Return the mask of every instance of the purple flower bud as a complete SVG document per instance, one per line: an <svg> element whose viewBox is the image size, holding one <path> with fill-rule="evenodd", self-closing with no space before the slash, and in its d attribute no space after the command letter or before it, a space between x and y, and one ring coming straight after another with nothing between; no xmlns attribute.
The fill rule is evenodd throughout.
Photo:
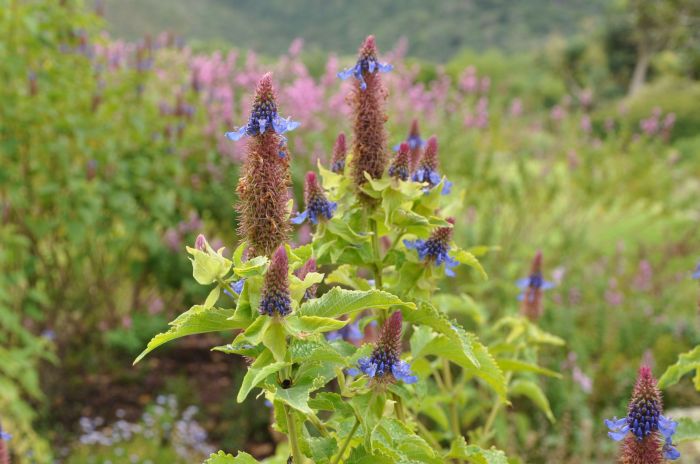
<svg viewBox="0 0 700 464"><path fill-rule="evenodd" d="M342 173L344 172L346 156L347 152L346 139L345 134L341 132L338 136L335 143L334 147L332 160L331 165L331 170L336 173Z"/></svg>
<svg viewBox="0 0 700 464"><path fill-rule="evenodd" d="M195 242L195 248L201 251L206 251L207 245L207 241L204 235L203 234L199 234L196 239Z"/></svg>
<svg viewBox="0 0 700 464"><path fill-rule="evenodd" d="M408 142L404 142L400 144L398 152L389 168L389 175L394 178L405 181L409 179L409 154L410 148Z"/></svg>
<svg viewBox="0 0 700 464"><path fill-rule="evenodd" d="M283 317L289 314L292 310L289 286L288 270L288 258L284 246L280 246L272 256L269 266L264 278L260 301L259 312L266 315Z"/></svg>

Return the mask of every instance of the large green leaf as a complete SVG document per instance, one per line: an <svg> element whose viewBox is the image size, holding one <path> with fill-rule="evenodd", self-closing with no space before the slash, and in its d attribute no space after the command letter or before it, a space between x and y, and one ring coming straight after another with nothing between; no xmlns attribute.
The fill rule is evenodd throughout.
<svg viewBox="0 0 700 464"><path fill-rule="evenodd" d="M272 374L276 373L286 367L290 366L290 363L282 362L273 362L274 358L270 351L265 351L258 357L248 369L240 387L237 397L239 403L243 402L253 388L254 388Z"/></svg>
<svg viewBox="0 0 700 464"><path fill-rule="evenodd" d="M555 420L548 400L545 394L537 384L531 381L523 379L517 379L510 384L509 393L513 396L524 396L530 399L546 416L553 424Z"/></svg>
<svg viewBox="0 0 700 464"><path fill-rule="evenodd" d="M247 325L248 321L235 318L231 319L234 313L234 309L227 309L214 307L208 308L201 305L195 305L189 310L183 313L170 323L171 327L167 332L161 333L153 337L149 342L146 349L138 356L134 362L135 365L149 353L158 347L169 341L189 335L230 330L243 328Z"/></svg>
<svg viewBox="0 0 700 464"><path fill-rule="evenodd" d="M463 437L459 437L452 442L450 450L445 457L446 460L451 459L466 459L468 462L476 464L508 464L508 460L504 452L493 448L485 450L475 445L468 445Z"/></svg>
<svg viewBox="0 0 700 464"><path fill-rule="evenodd" d="M692 371L700 369L700 344L691 351L680 355L677 362L669 367L666 370L659 380L658 385L660 389L664 389L679 382L684 375ZM700 390L700 385L697 385L698 389Z"/></svg>
<svg viewBox="0 0 700 464"><path fill-rule="evenodd" d="M259 462L247 453L239 451L236 457L223 451L219 451L219 452L211 455L203 464L259 464Z"/></svg>
<svg viewBox="0 0 700 464"><path fill-rule="evenodd" d="M329 318L333 318L367 309L388 309L393 307L412 310L416 308L414 304L405 302L393 294L378 290L358 291L342 289L338 287L334 287L328 292L319 298L311 300L301 305L297 313L300 316L316 316Z"/></svg>
<svg viewBox="0 0 700 464"><path fill-rule="evenodd" d="M416 434L402 422L392 418L383 418L373 429L371 435L371 450L391 458L397 463L425 463L444 464L443 459L437 455L436 451L422 438Z"/></svg>

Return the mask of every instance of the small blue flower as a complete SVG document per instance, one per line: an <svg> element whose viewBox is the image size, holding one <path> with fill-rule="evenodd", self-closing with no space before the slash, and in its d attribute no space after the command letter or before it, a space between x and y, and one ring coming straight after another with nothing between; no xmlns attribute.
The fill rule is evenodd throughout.
<svg viewBox="0 0 700 464"><path fill-rule="evenodd" d="M699 262L696 267L691 277L694 279L700 279L700 262Z"/></svg>
<svg viewBox="0 0 700 464"><path fill-rule="evenodd" d="M4 431L0 430L0 440L7 441L9 441L12 437L12 435Z"/></svg>
<svg viewBox="0 0 700 464"><path fill-rule="evenodd" d="M359 327L359 321L355 321L338 330L326 333L326 337L328 341L344 340L349 341L357 341L361 340L365 337L363 333Z"/></svg>
<svg viewBox="0 0 700 464"><path fill-rule="evenodd" d="M520 279L516 281L516 285L523 290L518 296L518 301L523 301L527 292L525 291L529 288L537 290L548 290L553 288L556 286L554 283L544 280L542 274L539 272L535 272L529 276ZM530 298L533 299L536 297L534 292L530 292Z"/></svg>
<svg viewBox="0 0 700 464"><path fill-rule="evenodd" d="M291 219L292 224L301 224L308 219L314 225L318 224L320 218L331 219L337 208L337 203L326 200L325 202L311 203L307 209L300 213L295 217Z"/></svg>
<svg viewBox="0 0 700 464"><path fill-rule="evenodd" d="M609 428L608 436L615 441L620 441L626 437L630 430L629 426L627 422L627 418L617 419L615 416L612 420L606 419L604 424Z"/></svg>
<svg viewBox="0 0 700 464"><path fill-rule="evenodd" d="M445 241L432 237L427 240L418 239L416 240L404 240L404 244L407 249L416 249L421 260L433 261L437 267L445 263L445 275L452 277L456 275L453 269L460 263L450 256L449 257L450 245Z"/></svg>
<svg viewBox="0 0 700 464"><path fill-rule="evenodd" d="M664 443L662 450L666 459L671 460L675 460L680 457L680 453L674 446L670 437L666 437Z"/></svg>
<svg viewBox="0 0 700 464"><path fill-rule="evenodd" d="M426 168L419 168L413 173L412 180L415 182L424 182L430 185L424 190L426 194L434 187L440 183L441 179L440 175L437 171ZM440 193L443 195L448 195L451 191L453 183L446 178Z"/></svg>
<svg viewBox="0 0 700 464"><path fill-rule="evenodd" d="M228 288L223 290L224 293L232 298L234 298L234 296L231 292L231 291L237 295L238 295L242 292L245 281L245 279L241 279L239 280L229 284L230 292Z"/></svg>
<svg viewBox="0 0 700 464"><path fill-rule="evenodd" d="M359 372L355 367L347 370L348 374L354 376L359 375L360 371L372 379L380 379L387 375L391 374L395 380L399 380L407 384L411 384L416 383L418 379L410 369L410 365L406 362L401 360L394 362L387 360L375 359L378 358L374 355L371 357L358 359Z"/></svg>
<svg viewBox="0 0 700 464"><path fill-rule="evenodd" d="M363 76L363 71L368 73L383 72L388 72L392 70L393 66L389 64L378 62L374 57L366 57L358 60L356 64L352 67L338 73L337 75L341 80L345 80L351 77L355 77L360 83L360 87L363 91L368 87Z"/></svg>
<svg viewBox="0 0 700 464"><path fill-rule="evenodd" d="M408 143L410 149L413 150L417 148L423 147L425 145L425 141L418 135L410 135L405 142ZM394 151L398 151L400 147L401 143L392 146Z"/></svg>

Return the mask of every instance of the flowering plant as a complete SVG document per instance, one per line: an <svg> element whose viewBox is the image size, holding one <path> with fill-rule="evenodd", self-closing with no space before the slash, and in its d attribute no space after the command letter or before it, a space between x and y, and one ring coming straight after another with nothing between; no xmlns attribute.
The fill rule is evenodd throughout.
<svg viewBox="0 0 700 464"><path fill-rule="evenodd" d="M379 61L373 36L362 44L357 63L338 77L355 79L349 99L353 115L352 146L348 149L344 134L339 135L333 151L332 163L306 175L304 205L296 214L289 196L291 156L284 135L298 125L279 116L272 77L267 73L259 82L247 124L225 136L234 141L245 138L247 154L237 189L241 243L229 258L200 235L190 253L195 281L212 288L206 300L173 320L170 330L154 337L136 361L166 342L186 335L209 332L238 331L231 343L213 349L251 360L236 399L241 402L257 390L273 407L276 429L288 436L288 445L280 445L274 462L356 463L365 462L507 462L504 452L491 447L494 421L512 396L529 397L550 420L554 419L547 400L533 375L559 375L537 365L537 345L561 345L564 341L539 329L535 323L542 306L541 286L529 283L540 310L500 320L485 334L499 350L495 352L454 318L471 299L446 292L447 280L468 267L484 280L487 276L478 259L490 247L461 248L452 240L463 192L451 192L451 184L439 171L437 139L431 136L424 145L414 121L407 142L400 144L393 160L389 157L384 106L387 95L380 75L393 69ZM310 244L295 247L290 244L291 226L308 221L315 230ZM235 457L222 451L209 459L209 464L258 462L242 451ZM477 413L483 420L464 420L468 397L479 397ZM541 282L541 258L538 254L536 272Z"/></svg>

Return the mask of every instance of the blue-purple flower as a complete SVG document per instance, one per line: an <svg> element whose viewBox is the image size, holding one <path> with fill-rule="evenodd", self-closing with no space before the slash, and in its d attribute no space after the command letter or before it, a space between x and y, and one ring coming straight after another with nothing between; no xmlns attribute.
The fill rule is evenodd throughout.
<svg viewBox="0 0 700 464"><path fill-rule="evenodd" d="M7 441L9 441L12 437L12 435L0 429L0 440Z"/></svg>
<svg viewBox="0 0 700 464"><path fill-rule="evenodd" d="M518 300L522 302L521 307L521 311L524 315L532 320L538 319L541 315L543 310L542 305L542 291L550 289L556 285L548 281L544 280L542 273L542 253L538 250L532 262L530 275L516 281L516 285L523 290L518 296Z"/></svg>
<svg viewBox="0 0 700 464"><path fill-rule="evenodd" d="M388 319L382 328L378 341L370 357L362 358L358 360L359 372L356 368L348 370L349 375L357 375L360 371L369 377L373 382L382 383L393 383L398 380L408 384L416 383L418 379L411 370L408 363L400 359L401 349L401 340L402 318L401 312L397 311Z"/></svg>
<svg viewBox="0 0 700 464"><path fill-rule="evenodd" d="M364 338L364 334L359 326L359 321L355 321L348 324L342 328L338 330L329 332L325 335L328 341L342 340L351 341L349 342L359 341Z"/></svg>
<svg viewBox="0 0 700 464"><path fill-rule="evenodd" d="M308 219L311 223L316 224L321 220L327 220L331 219L337 207L337 203L329 201L326 197L324 192L318 182L316 174L310 171L306 174L305 189L305 200L307 209L300 213L290 221L295 224L300 224Z"/></svg>
<svg viewBox="0 0 700 464"><path fill-rule="evenodd" d="M243 289L244 284L246 280L242 278L229 284L228 287L223 290L223 293L231 297L231 298L235 298L234 295L240 295Z"/></svg>
<svg viewBox="0 0 700 464"><path fill-rule="evenodd" d="M355 77L359 81L361 90L368 88L363 75L365 73L372 74L378 72L388 72L392 70L393 66L389 64L379 62L376 56L376 46L373 36L369 36L364 43L360 51L360 57L354 66L338 73L337 75L341 80L345 80L351 77Z"/></svg>
<svg viewBox="0 0 700 464"><path fill-rule="evenodd" d="M247 123L234 131L226 132L224 136L233 141L238 141L245 137L261 135L269 130L274 132L282 137L280 144L280 148L282 148L287 139L282 135L299 127L300 123L287 118L283 118L278 114L273 87L272 88L271 74L267 73L260 81L252 107L251 114ZM280 157L284 157L284 151L280 149Z"/></svg>
<svg viewBox="0 0 700 464"><path fill-rule="evenodd" d="M429 263L434 263L436 266L445 265L445 274L450 277L455 276L453 269L460 263L453 258L449 254L451 248L450 243L453 232L453 227L440 227L435 230L427 240L418 239L414 240L404 240L404 244L407 249L415 249L418 253L419 258ZM454 218L448 218L447 221L454 225Z"/></svg>
<svg viewBox="0 0 700 464"><path fill-rule="evenodd" d="M673 437L678 423L664 416L661 397L654 378L649 367L641 366L628 408L628 413L626 417L619 419L605 420L609 437L617 442L623 441L621 449L621 462L638 463L662 463L663 459L674 460L679 458L680 454L673 444Z"/></svg>
<svg viewBox="0 0 700 464"><path fill-rule="evenodd" d="M699 262L696 267L692 275L690 276L694 279L700 279L700 262Z"/></svg>
<svg viewBox="0 0 700 464"><path fill-rule="evenodd" d="M412 181L427 183L428 187L426 193L441 182L441 177L438 171L439 163L437 137L431 136L426 143L426 147L420 160L418 166L412 176ZM449 194L453 185L451 181L445 179L441 193L443 195Z"/></svg>

